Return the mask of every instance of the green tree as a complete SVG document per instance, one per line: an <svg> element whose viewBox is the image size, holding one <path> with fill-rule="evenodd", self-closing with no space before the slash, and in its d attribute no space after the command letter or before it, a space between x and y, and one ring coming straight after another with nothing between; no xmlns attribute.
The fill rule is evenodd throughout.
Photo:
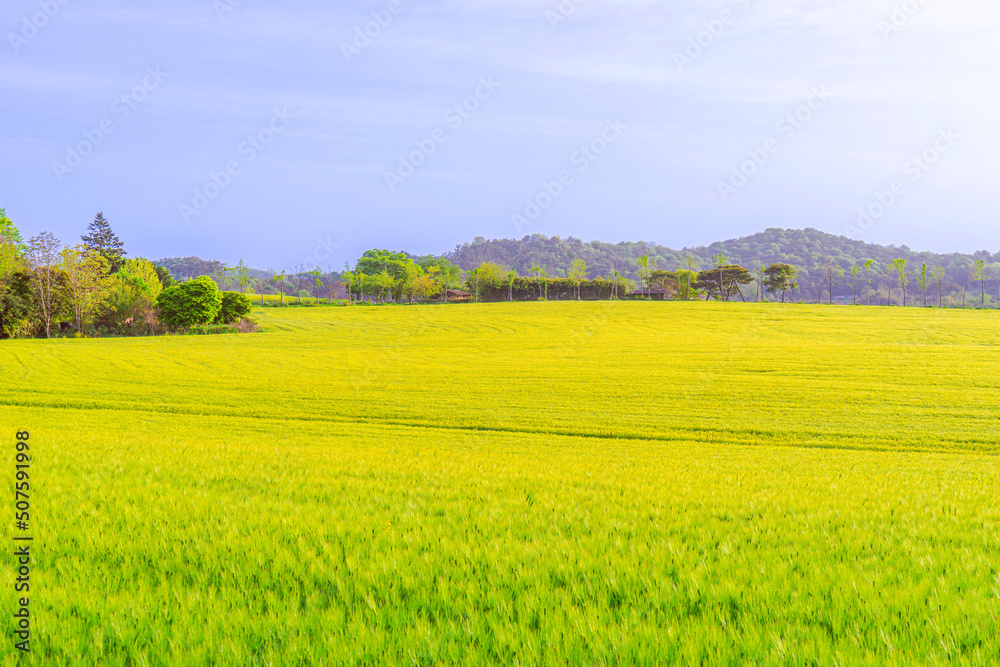
<svg viewBox="0 0 1000 667"><path fill-rule="evenodd" d="M505 280L504 268L497 264L489 262L482 262L476 271L477 289L477 302L480 290L495 290L499 289Z"/></svg>
<svg viewBox="0 0 1000 667"><path fill-rule="evenodd" d="M765 288L764 290L765 273L767 266L758 263L755 279L756 281L756 302L763 302L765 299Z"/></svg>
<svg viewBox="0 0 1000 667"><path fill-rule="evenodd" d="M7 302L11 289L15 273L24 268L24 252L26 248L19 232L5 213L4 209L0 209L0 309L6 311L15 304ZM0 322L0 335L10 335L5 330L6 322Z"/></svg>
<svg viewBox="0 0 1000 667"><path fill-rule="evenodd" d="M171 286L176 282L170 272L166 267L156 264L154 268L161 284L165 288Z"/></svg>
<svg viewBox="0 0 1000 667"><path fill-rule="evenodd" d="M517 276L516 270L511 270L506 273L505 277L508 288L508 301L511 302L513 301L512 295L513 289L513 285Z"/></svg>
<svg viewBox="0 0 1000 667"><path fill-rule="evenodd" d="M161 291L157 300L163 322L170 326L184 328L213 322L221 310L223 298L215 282L206 275Z"/></svg>
<svg viewBox="0 0 1000 667"><path fill-rule="evenodd" d="M357 276L354 271L351 270L349 262L345 262L344 269L341 273L342 279L345 284L347 295L347 300L349 305L353 303L354 286Z"/></svg>
<svg viewBox="0 0 1000 667"><path fill-rule="evenodd" d="M850 272L852 277L851 284L853 291L853 305L857 306L859 285L858 281L861 271L861 267L857 266L851 266Z"/></svg>
<svg viewBox="0 0 1000 667"><path fill-rule="evenodd" d="M547 280L548 275L547 270L543 267L533 264L531 267L531 272L534 276L539 289L539 300L543 300L543 285Z"/></svg>
<svg viewBox="0 0 1000 667"><path fill-rule="evenodd" d="M400 300L404 288L416 274L416 264L406 253L376 249L366 251L356 263L355 270L364 274L375 277L374 282L379 291L383 301L390 297Z"/></svg>
<svg viewBox="0 0 1000 667"><path fill-rule="evenodd" d="M712 258L713 263L716 267L718 271L718 286L719 294L721 295L725 292L724 285L724 268L729 262L729 258L724 254L715 254ZM728 301L728 296L724 299Z"/></svg>
<svg viewBox="0 0 1000 667"><path fill-rule="evenodd" d="M574 293L577 300L580 301L580 285L586 280L587 272L587 265L585 261L580 259L574 259L571 264L571 268L568 277L574 287Z"/></svg>
<svg viewBox="0 0 1000 667"><path fill-rule="evenodd" d="M679 290L679 278L677 273L664 270L651 270L648 281L652 288L656 288L662 291L664 300L672 300L676 298Z"/></svg>
<svg viewBox="0 0 1000 667"><path fill-rule="evenodd" d="M892 306L892 287L898 275L898 269L895 262L890 262L883 267L883 269L886 275L888 295L887 306Z"/></svg>
<svg viewBox="0 0 1000 667"><path fill-rule="evenodd" d="M872 280L872 269L874 262L872 259L866 259L863 265L866 276L867 285L866 298L866 303L869 307L871 304L871 297L870 299Z"/></svg>
<svg viewBox="0 0 1000 667"><path fill-rule="evenodd" d="M103 213L99 212L92 223L87 228L88 234L81 236L85 249L100 254L107 260L110 272L115 273L120 269L127 254L124 250L124 245L113 231L108 221L103 217Z"/></svg>
<svg viewBox="0 0 1000 667"><path fill-rule="evenodd" d="M706 293L706 301L716 296L728 302L733 294L738 293L744 302L746 301L739 286L750 284L754 281L753 277L747 269L738 265L724 265L713 269L700 272L694 287Z"/></svg>
<svg viewBox="0 0 1000 667"><path fill-rule="evenodd" d="M906 290L909 280L906 273L907 259L895 259L892 264L898 275L899 283L903 296L902 306L906 308L907 302L907 294Z"/></svg>
<svg viewBox="0 0 1000 667"><path fill-rule="evenodd" d="M58 310L60 296L59 292L60 254L61 242L50 233L43 232L29 239L27 246L28 267L31 274L33 290L46 338L51 338L51 323Z"/></svg>
<svg viewBox="0 0 1000 667"><path fill-rule="evenodd" d="M738 293L743 301L746 301L739 286L752 283L754 279L748 270L741 266L737 265L722 264L713 269L699 272L694 286L697 290L705 292L707 301L714 296L728 302L734 294ZM717 254L714 259L718 261L722 256Z"/></svg>
<svg viewBox="0 0 1000 667"><path fill-rule="evenodd" d="M323 286L323 277L321 271L317 268L306 273L306 275L312 278L315 290L314 291L314 302L318 305L319 301L318 296L320 291Z"/></svg>
<svg viewBox="0 0 1000 667"><path fill-rule="evenodd" d="M833 305L833 291L836 278L844 275L843 269L834 261L832 259L828 259L824 267L824 271L825 277L824 281L827 285L829 290L829 304Z"/></svg>
<svg viewBox="0 0 1000 667"><path fill-rule="evenodd" d="M787 292L793 288L793 284L795 277L795 271L792 266L784 263L777 263L771 265L765 269L764 274L765 276L764 285L768 293L774 294L781 291L781 303L785 303Z"/></svg>
<svg viewBox="0 0 1000 667"><path fill-rule="evenodd" d="M62 268L65 273L67 292L74 316L76 330L81 334L85 333L91 313L99 303L102 284L108 270L107 260L100 254L87 250L81 246L63 248L61 254Z"/></svg>
<svg viewBox="0 0 1000 667"><path fill-rule="evenodd" d="M245 293L247 287L251 284L252 280L249 269L241 258L239 262L235 268L234 266L233 273L241 294Z"/></svg>
<svg viewBox="0 0 1000 667"><path fill-rule="evenodd" d="M921 269L917 276L917 280L923 296L923 307L927 308L927 291L931 281L930 269L925 261L922 265Z"/></svg>
<svg viewBox="0 0 1000 667"><path fill-rule="evenodd" d="M692 282L696 279L697 275L696 271L699 266L699 262L694 256L688 255L684 260L684 264L686 268L685 293L684 300L690 300L691 294L690 295Z"/></svg>
<svg viewBox="0 0 1000 667"><path fill-rule="evenodd" d="M640 292L646 291L647 280L650 263L650 259L648 255L643 255L636 260L636 264L638 268L638 273Z"/></svg>
<svg viewBox="0 0 1000 667"><path fill-rule="evenodd" d="M479 268L475 268L467 273L467 286L474 291L473 292L475 301L477 304L479 300L480 279L481 271Z"/></svg>
<svg viewBox="0 0 1000 667"><path fill-rule="evenodd" d="M232 324L240 321L248 317L251 311L251 307L250 300L244 294L230 291L226 291L221 294L221 301L219 310L212 323L221 324Z"/></svg>
<svg viewBox="0 0 1000 667"><path fill-rule="evenodd" d="M985 292L986 270L986 260L975 260L974 263L973 282L977 281L977 280L981 282L981 308L985 308Z"/></svg>
<svg viewBox="0 0 1000 667"><path fill-rule="evenodd" d="M280 296L279 301L281 306L284 306L284 294L286 270L283 269L279 275L273 269L269 269L269 271L272 275L269 280L272 284L276 284L278 287Z"/></svg>
<svg viewBox="0 0 1000 667"><path fill-rule="evenodd" d="M0 208L0 242L5 240L10 243L22 253L27 249L25 245L22 237L19 231L12 221L7 215L5 209Z"/></svg>

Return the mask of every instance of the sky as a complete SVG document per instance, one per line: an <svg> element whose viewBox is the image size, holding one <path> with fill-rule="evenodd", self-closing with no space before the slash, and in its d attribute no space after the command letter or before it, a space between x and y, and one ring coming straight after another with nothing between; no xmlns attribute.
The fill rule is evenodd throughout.
<svg viewBox="0 0 1000 667"><path fill-rule="evenodd" d="M385 0L346 2L239 0L173 0L167 5L101 0L7 0L0 14L0 204L27 237L45 230L73 244L100 210L134 257L195 256L267 268L341 267L371 247L437 255L476 238L518 238L533 233L611 242L644 240L680 249L755 233L770 227L818 229L871 242L944 252L998 251L995 193L1000 151L1000 4L992 0L705 0Z"/></svg>

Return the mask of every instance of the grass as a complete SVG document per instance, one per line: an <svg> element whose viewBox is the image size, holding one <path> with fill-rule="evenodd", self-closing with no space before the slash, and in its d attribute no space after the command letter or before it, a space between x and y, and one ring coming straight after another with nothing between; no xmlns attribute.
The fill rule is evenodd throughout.
<svg viewBox="0 0 1000 667"><path fill-rule="evenodd" d="M1000 652L1000 474L996 445L998 315L977 312L699 303L525 303L423 308L258 309L266 333L250 336L0 342L0 431L11 471L14 428L32 430L36 562L32 573L36 664L722 664L990 664ZM4 665L18 662L8 640L0 648ZM7 594L1 611L9 620L14 600ZM10 592L13 576L8 566L1 585Z"/></svg>

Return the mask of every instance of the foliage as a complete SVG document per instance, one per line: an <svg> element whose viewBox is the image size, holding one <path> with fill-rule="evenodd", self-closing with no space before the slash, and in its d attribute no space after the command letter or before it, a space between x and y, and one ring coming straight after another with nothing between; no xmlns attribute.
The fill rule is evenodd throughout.
<svg viewBox="0 0 1000 667"><path fill-rule="evenodd" d="M12 337L14 331L21 331L22 327L13 323L20 318L14 312L27 304L13 292L12 288L16 275L24 270L25 266L24 252L26 248L18 231L6 215L3 209L0 209L0 338Z"/></svg>
<svg viewBox="0 0 1000 667"><path fill-rule="evenodd" d="M48 232L42 232L29 239L25 255L31 276L34 300L46 338L51 337L52 322L62 311L65 304L61 288L60 271L60 258L61 242Z"/></svg>
<svg viewBox="0 0 1000 667"><path fill-rule="evenodd" d="M7 242L11 244L17 249L22 252L27 249L20 232L6 213L5 209L0 208L0 244Z"/></svg>
<svg viewBox="0 0 1000 667"><path fill-rule="evenodd" d="M139 258L123 260L120 268L118 272L139 280L145 286L145 290L154 300L164 288L159 279L159 274L156 270L156 266L148 260Z"/></svg>
<svg viewBox="0 0 1000 667"><path fill-rule="evenodd" d="M586 243L574 238L547 237L537 234L514 240L508 239L488 240L478 236L473 242L458 246L444 257L466 269L470 269L486 261L513 268L521 275L529 275L531 264L548 267L552 277L565 277L575 259L586 261L592 275L613 277L615 270L624 277L638 278L637 258L647 256L661 268L669 269L684 268L688 270L711 263L713 255L725 255L733 265L754 266L784 263L798 268L797 289L802 298L816 301L825 282L825 267L829 260L848 270L853 266L862 266L866 260L872 260L876 270L881 271L895 259L905 258L915 265L923 262L944 268L946 275L942 285L943 294L960 298L978 259L994 267L990 276L980 288L983 293L995 292L1000 286L1000 252L993 254L985 250L973 255L916 252L907 247L880 246L824 233L814 229L795 230L769 229L764 232L696 248L674 249L648 242L610 244L595 241ZM834 296L850 297L854 292L845 279L834 283ZM887 297L884 291L872 296L884 303ZM681 299L687 285L682 282ZM689 258L695 266L686 266Z"/></svg>
<svg viewBox="0 0 1000 667"><path fill-rule="evenodd" d="M214 321L222 307L222 295L214 281L206 275L167 289L160 293L157 301L162 321L170 328L185 328Z"/></svg>
<svg viewBox="0 0 1000 667"><path fill-rule="evenodd" d="M156 264L167 269L175 281L186 281L201 276L209 276L218 273L223 266L222 262L211 260L203 260L197 257L189 257L185 258L168 258L157 260ZM165 287L169 286L164 282Z"/></svg>
<svg viewBox="0 0 1000 667"><path fill-rule="evenodd" d="M105 285L105 279L108 269L108 263L104 256L96 252L87 250L82 246L63 248L61 255L61 265L66 277L67 292L66 296L70 303L74 318L77 332L84 332L89 324L91 314L100 303L102 298L101 290Z"/></svg>
<svg viewBox="0 0 1000 667"><path fill-rule="evenodd" d="M404 287L408 284L417 273L415 263L406 253L375 249L366 251L357 262L354 270L369 277L367 293L377 292L383 300L393 299L397 301L401 299Z"/></svg>
<svg viewBox="0 0 1000 667"><path fill-rule="evenodd" d="M738 294L745 300L739 286L751 284L755 281L748 270L741 266L735 265L720 265L713 269L699 272L693 287L706 295L706 300L717 296L727 302L734 294Z"/></svg>
<svg viewBox="0 0 1000 667"><path fill-rule="evenodd" d="M88 227L88 234L81 236L84 248L88 251L100 254L107 260L111 272L117 272L122 266L124 259L127 254L124 250L124 245L113 231L108 221L103 217L103 213L99 212L92 223Z"/></svg>
<svg viewBox="0 0 1000 667"><path fill-rule="evenodd" d="M680 281L678 272L667 271L663 270L651 270L649 276L649 284L651 287L662 291L666 300L677 298L680 293Z"/></svg>
<svg viewBox="0 0 1000 667"><path fill-rule="evenodd" d="M772 294L781 293L781 302L785 303L787 293L792 289L795 277L795 268L785 263L775 263L766 268L764 274L764 286L767 292Z"/></svg>
<svg viewBox="0 0 1000 667"><path fill-rule="evenodd" d="M158 264L154 264L154 269L163 288L171 287L177 282L167 268Z"/></svg>
<svg viewBox="0 0 1000 667"><path fill-rule="evenodd" d="M245 295L237 292L227 291L222 293L221 297L221 305L218 313L212 321L217 324L232 324L248 317L252 309L250 299Z"/></svg>
<svg viewBox="0 0 1000 667"><path fill-rule="evenodd" d="M32 275L23 269L12 272L7 279L6 288L0 294L0 339L23 338L44 335L44 330L40 329L35 313L37 312L36 299L33 292Z"/></svg>

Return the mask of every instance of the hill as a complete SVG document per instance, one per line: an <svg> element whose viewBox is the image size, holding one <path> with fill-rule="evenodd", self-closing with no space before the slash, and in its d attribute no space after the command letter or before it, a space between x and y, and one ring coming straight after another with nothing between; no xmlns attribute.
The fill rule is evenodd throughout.
<svg viewBox="0 0 1000 667"><path fill-rule="evenodd" d="M871 258L882 276L874 280L873 287L882 286L884 292L888 278L885 269L896 259L907 259L910 272L919 271L924 262L930 268L943 267L946 274L943 286L944 293L955 297L969 284L976 259L996 264L987 283L987 291L996 295L1000 286L1000 252L994 254L984 251L972 255L919 252L906 247L882 246L833 235L813 229L794 230L773 228L750 236L717 242L710 245L678 250L648 242L603 243L598 241L586 242L573 238L547 237L537 234L517 240L505 239L488 240L478 236L473 242L460 245L444 256L468 271L485 261L516 269L520 275L527 275L533 263L546 267L551 276L564 277L574 259L586 260L591 277L608 276L616 269L629 277L635 277L636 259L646 254L657 259L657 268L671 270L684 266L686 258L694 258L698 267L704 269L711 266L713 255L724 254L733 262L754 271L761 265L783 262L799 268L799 280L804 298L814 300L818 297L828 261L846 272L834 281L834 295L846 296L853 294L849 270Z"/></svg>
<svg viewBox="0 0 1000 667"><path fill-rule="evenodd" d="M850 270L870 259L875 261L871 275L873 304L888 301L888 285L891 279L894 292L898 290L898 278L892 265L895 259L907 259L910 276L909 294L916 294L919 289L916 276L926 262L929 272L939 267L945 271L940 291L946 303L961 304L965 290L969 289L973 302L982 285L971 285L976 261L985 261L989 268L985 285L988 302L1000 301L1000 252L993 254L986 250L970 255L914 251L906 246L885 246L867 243L810 229L793 230L773 228L753 235L680 250L642 241L612 244L598 241L585 242L575 238L548 237L536 234L518 239L486 239L480 236L442 255L468 272L485 261L514 269L522 276L528 276L533 263L545 267L550 277L565 277L574 259L587 261L589 278L608 276L615 270L632 279L636 279L636 259L645 255L655 258L657 268L671 270L686 266L685 262L691 258L697 268L706 269L712 265L714 255L725 254L731 263L739 264L755 272L762 264L787 263L798 268L802 299L815 301L819 298L828 265L837 266L842 273L834 275L834 296L852 299L856 282L862 295L867 287L867 277L852 278ZM218 277L222 262L190 257L160 259L156 263L167 268L176 279L184 280L203 275ZM274 273L252 268L251 275L266 281ZM936 284L928 289L930 300L936 302L938 289ZM339 272L331 278L340 280Z"/></svg>

